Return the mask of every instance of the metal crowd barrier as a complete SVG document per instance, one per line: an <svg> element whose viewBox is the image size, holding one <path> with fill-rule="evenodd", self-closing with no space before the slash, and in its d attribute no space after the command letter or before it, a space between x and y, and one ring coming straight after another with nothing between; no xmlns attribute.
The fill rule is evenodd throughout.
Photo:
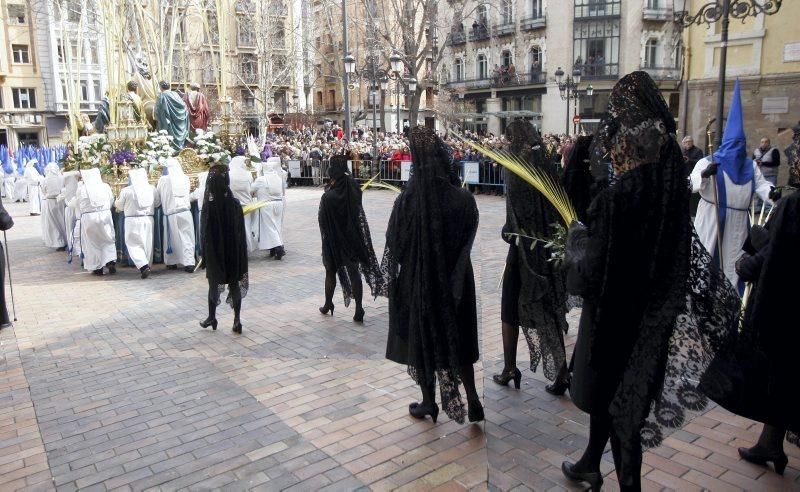
<svg viewBox="0 0 800 492"><path fill-rule="evenodd" d="M410 161L381 160L377 162L366 160L350 160L351 173L358 182L366 182L378 173L378 180L400 186L408 179L413 167ZM457 164L459 177L470 189L490 187L505 188L502 166L488 161L463 161ZM330 160L324 159L308 159L306 160L289 160L289 178L290 186L323 186L328 182L327 174Z"/></svg>

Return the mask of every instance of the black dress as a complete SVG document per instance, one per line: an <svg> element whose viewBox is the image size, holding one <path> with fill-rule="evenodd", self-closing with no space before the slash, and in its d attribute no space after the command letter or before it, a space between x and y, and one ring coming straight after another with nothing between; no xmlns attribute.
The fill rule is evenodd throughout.
<svg viewBox="0 0 800 492"><path fill-rule="evenodd" d="M541 243L533 244L532 238L548 240L556 233L552 226L560 221L558 214L551 204L535 189L513 173L506 171L506 221L502 232L504 240L510 244L503 281L501 305L501 318L503 322L516 326L521 326L529 347L531 371L535 371L542 361L544 375L550 380L554 380L565 359L563 335L569 327L566 320L567 302L564 274L558 265L550 260L550 251ZM520 120L510 123L508 131L511 142L509 151L514 155L557 180L557 172L555 166L545 158L542 142L529 122Z"/></svg>
<svg viewBox="0 0 800 492"><path fill-rule="evenodd" d="M0 328L5 327L10 325L10 319L6 303L5 292L6 257L4 247L2 242L0 242ZM0 200L0 231L6 231L13 227L14 223L13 220Z"/></svg>
<svg viewBox="0 0 800 492"><path fill-rule="evenodd" d="M452 183L448 150L430 129L414 128L412 132L413 173L407 187L396 200L388 226L383 264L388 277L389 297L389 330L386 354L387 359L408 366L409 373L418 384L431 384L438 379L444 412L459 423L464 422L464 409L458 388L461 366L477 362L479 355L475 286L470 254L478 223L478 209L472 193Z"/></svg>
<svg viewBox="0 0 800 492"><path fill-rule="evenodd" d="M330 159L329 175L333 181L333 185L329 185L320 201L318 220L322 241L322 258L325 269L336 271L342 288L345 305L348 306L352 297L352 282L350 278L350 270L357 268L359 274L364 276L374 297L387 295L384 277L373 248L368 222L362 206L362 194L357 182L353 178L347 169L347 156L339 155Z"/></svg>
<svg viewBox="0 0 800 492"><path fill-rule="evenodd" d="M779 201L775 212L768 224L769 240L767 244L743 258L736 268L743 280L755 282L748 303L742 329L733 352L717 357L702 382L701 389L712 399L733 413L800 434L800 401L797 396L798 388L796 355L800 340L800 332L796 323L797 282L800 276L800 193L796 192Z"/></svg>

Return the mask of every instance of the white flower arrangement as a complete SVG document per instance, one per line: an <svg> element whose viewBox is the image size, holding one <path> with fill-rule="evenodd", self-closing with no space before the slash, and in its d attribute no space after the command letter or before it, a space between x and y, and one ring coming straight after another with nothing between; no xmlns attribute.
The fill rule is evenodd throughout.
<svg viewBox="0 0 800 492"><path fill-rule="evenodd" d="M83 167L100 167L103 155L110 153L110 147L107 143L107 138L105 134L94 134L92 135L79 137L78 141L75 146L75 151Z"/></svg>
<svg viewBox="0 0 800 492"><path fill-rule="evenodd" d="M231 157L230 153L223 147L214 133L210 131L205 131L198 129L195 138L195 142L196 150L200 159L206 162L207 165L211 166L219 164L228 164Z"/></svg>
<svg viewBox="0 0 800 492"><path fill-rule="evenodd" d="M142 150L137 155L137 161L139 166L148 170L148 174L153 174L165 163L167 158L171 157L178 154L172 145L173 138L165 131L161 131L149 133Z"/></svg>

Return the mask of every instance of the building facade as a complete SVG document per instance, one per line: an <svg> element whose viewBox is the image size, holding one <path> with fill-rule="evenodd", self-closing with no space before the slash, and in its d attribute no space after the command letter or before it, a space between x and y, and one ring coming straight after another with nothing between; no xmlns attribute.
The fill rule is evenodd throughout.
<svg viewBox="0 0 800 492"><path fill-rule="evenodd" d="M47 114L41 64L38 54L38 42L36 34L38 23L28 3L22 0L9 0L0 4L3 11L0 15L0 38L4 44L0 52L0 143L14 149L26 144L37 145L45 141L47 134L46 128Z"/></svg>
<svg viewBox="0 0 800 492"><path fill-rule="evenodd" d="M751 150L757 146L761 137L770 137L773 145L782 149L790 144L792 127L800 122L800 38L792 23L800 17L800 2L783 0L781 11L774 15L759 15L742 21L731 19L726 70L726 111L735 80L740 79L746 134ZM685 133L693 135L696 142L705 142L708 119L716 115L719 72L720 28L718 24L693 26L683 32L686 49L687 82L682 95L683 101L679 127ZM696 9L699 2L691 2Z"/></svg>
<svg viewBox="0 0 800 492"><path fill-rule="evenodd" d="M447 32L446 50L440 64L440 83L443 93L458 102L464 126L470 129L498 134L503 132L512 117L525 117L534 121L544 132L569 133L592 131L605 111L610 90L622 74L644 69L656 79L676 118L679 110L679 81L681 77L682 47L680 32L674 24L673 0L499 0L491 4L475 2L465 8L466 15L451 11L447 15L453 20ZM576 110L575 99L563 100L554 76L559 69L571 78L574 70L581 70ZM584 91L591 84L594 94L588 97ZM572 123L576 114L581 118L580 126Z"/></svg>

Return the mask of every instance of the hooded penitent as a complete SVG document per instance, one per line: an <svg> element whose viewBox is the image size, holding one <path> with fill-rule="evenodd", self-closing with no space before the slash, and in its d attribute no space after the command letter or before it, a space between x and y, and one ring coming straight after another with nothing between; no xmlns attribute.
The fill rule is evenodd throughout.
<svg viewBox="0 0 800 492"><path fill-rule="evenodd" d="M686 423L689 412L703 410L708 402L695 386L707 368L716 350L726 347L735 328L739 298L719 272L692 229L689 216L689 196L681 151L674 136L675 122L654 81L645 72L635 72L622 78L611 92L607 113L595 138L593 160L611 154L616 180L593 200L587 214L588 235L583 257L577 268L583 278L584 305L575 350L571 397L578 407L591 414L610 417L612 438L619 441L622 461L616 465L621 484L632 484L641 459L641 448L660 444L665 435Z"/></svg>
<svg viewBox="0 0 800 492"><path fill-rule="evenodd" d="M326 268L336 270L343 293L345 305L348 306L352 296L352 287L347 267L355 265L370 287L373 296L385 295L386 291L383 274L373 249L369 227L362 205L362 194L358 185L348 171L346 156L338 155L331 158L328 173L332 183L326 190L321 199L318 218L322 240L322 252L323 262Z"/></svg>
<svg viewBox="0 0 800 492"><path fill-rule="evenodd" d="M535 371L541 360L544 374L548 379L553 380L566 358L563 342L563 334L568 328L566 317L567 300L563 273L558 265L551 260L550 250L541 243L532 247L531 240L522 236L544 239L550 239L555 232L552 226L560 221L559 215L545 197L515 174L506 172L506 223L503 228L503 238L510 244L509 259L506 268L513 268L519 280L519 294L517 304L517 320L526 336L531 358L531 370ZM543 144L530 122L519 120L511 123L507 131L511 142L509 151L514 155L557 180L555 165L544 157Z"/></svg>
<svg viewBox="0 0 800 492"><path fill-rule="evenodd" d="M171 157L166 160L165 166L169 172L165 175L169 176L169 179L173 197L183 198L188 196L190 192L190 181L184 172L180 162L177 158Z"/></svg>
<svg viewBox="0 0 800 492"><path fill-rule="evenodd" d="M230 180L227 166L217 165L209 170L206 182L201 217L201 239L203 247L203 260L206 265L206 277L212 283L217 285L220 293L228 285L238 283L243 299L246 295L249 287L247 245L242 207L234 197L229 186ZM227 303L231 303L231 299L228 295Z"/></svg>
<svg viewBox="0 0 800 492"><path fill-rule="evenodd" d="M141 208L146 208L153 204L154 200L154 195L152 187L149 183L146 170L141 168L129 170L129 180L135 196L138 203Z"/></svg>
<svg viewBox="0 0 800 492"><path fill-rule="evenodd" d="M448 416L462 424L464 420L464 406L459 392L460 368L478 361L477 319L474 277L470 257L472 245L477 229L479 216L475 200L469 191L451 182L451 158L447 148L431 129L417 127L410 131L414 170L406 188L396 200L387 230L383 266L388 278L389 294L389 333L387 343L387 359L408 366L409 375L420 385L433 385L438 379L443 409Z"/></svg>

